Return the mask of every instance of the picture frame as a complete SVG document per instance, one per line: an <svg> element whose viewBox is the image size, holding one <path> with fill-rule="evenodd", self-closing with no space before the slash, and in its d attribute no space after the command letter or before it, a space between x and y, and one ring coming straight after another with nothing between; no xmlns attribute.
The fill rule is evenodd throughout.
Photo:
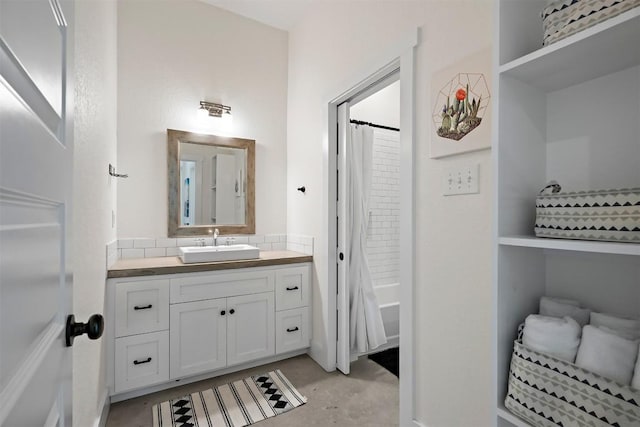
<svg viewBox="0 0 640 427"><path fill-rule="evenodd" d="M492 73L491 62L492 56L490 48L486 48L468 56L452 65L433 73L431 84L432 102L430 144L430 158L439 158L491 148L491 82Z"/></svg>

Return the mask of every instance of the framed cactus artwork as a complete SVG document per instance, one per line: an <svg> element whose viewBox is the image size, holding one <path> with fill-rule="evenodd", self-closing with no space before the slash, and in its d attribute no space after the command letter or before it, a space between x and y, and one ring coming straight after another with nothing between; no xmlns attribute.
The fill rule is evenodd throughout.
<svg viewBox="0 0 640 427"><path fill-rule="evenodd" d="M484 49L445 69L433 73L431 90L433 99L431 142L430 147L430 158L436 158L485 149L491 147L491 49Z"/></svg>

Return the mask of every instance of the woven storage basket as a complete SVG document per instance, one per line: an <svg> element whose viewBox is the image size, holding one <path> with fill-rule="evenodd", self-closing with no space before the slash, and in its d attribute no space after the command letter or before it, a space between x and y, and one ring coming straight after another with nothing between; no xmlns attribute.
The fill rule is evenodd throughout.
<svg viewBox="0 0 640 427"><path fill-rule="evenodd" d="M521 418L535 426L561 426L566 427L601 426L640 427L640 391L617 383L562 360L536 352L515 341L509 374L508 391L505 401L505 407Z"/></svg>
<svg viewBox="0 0 640 427"><path fill-rule="evenodd" d="M544 32L543 45L547 45L565 38L576 33L629 10L640 5L640 0L559 0L554 1L545 8L542 13Z"/></svg>
<svg viewBox="0 0 640 427"><path fill-rule="evenodd" d="M640 188L627 189L572 192L539 195L536 199L536 213L535 234L539 237L543 237L640 243Z"/></svg>

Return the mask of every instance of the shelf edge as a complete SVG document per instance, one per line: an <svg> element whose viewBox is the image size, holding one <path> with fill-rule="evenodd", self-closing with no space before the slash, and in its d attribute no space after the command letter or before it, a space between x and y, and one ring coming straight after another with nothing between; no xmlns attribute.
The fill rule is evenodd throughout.
<svg viewBox="0 0 640 427"><path fill-rule="evenodd" d="M497 411L497 417L501 418L518 427L531 427L531 425L525 421L514 415L510 412L503 406L498 406Z"/></svg>
<svg viewBox="0 0 640 427"><path fill-rule="evenodd" d="M498 238L498 245L526 247L584 252L625 255L640 256L640 244L632 243L623 243L581 240L551 239L553 238L538 238L531 236L503 236Z"/></svg>
<svg viewBox="0 0 640 427"><path fill-rule="evenodd" d="M640 7L636 7L616 16L570 36L562 40L536 50L525 55L498 66L498 74L507 73L520 67L541 59L556 52L569 47L574 44L595 36L626 22L640 17Z"/></svg>

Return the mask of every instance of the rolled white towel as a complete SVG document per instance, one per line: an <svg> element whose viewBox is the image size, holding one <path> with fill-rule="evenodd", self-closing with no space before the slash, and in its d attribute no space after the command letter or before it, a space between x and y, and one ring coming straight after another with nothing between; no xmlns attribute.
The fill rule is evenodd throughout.
<svg viewBox="0 0 640 427"><path fill-rule="evenodd" d="M582 339L575 362L576 365L590 371L613 380L621 384L629 385L633 376L634 366L638 353L638 342L626 339L614 333L603 328L599 328L591 325L586 325L583 329Z"/></svg>
<svg viewBox="0 0 640 427"><path fill-rule="evenodd" d="M640 344L639 344L637 361L635 367L634 371L634 375L632 379L631 386L632 387L638 390L640 390Z"/></svg>
<svg viewBox="0 0 640 427"><path fill-rule="evenodd" d="M574 362L580 341L581 326L572 318L567 316L563 318L557 318L538 315L530 315L526 318L523 334L523 344L533 350L553 356L566 361Z"/></svg>
<svg viewBox="0 0 640 427"><path fill-rule="evenodd" d="M604 313L592 312L590 316L590 323L592 326L609 328L617 332L621 336L627 339L634 340L640 339L640 320L636 319L626 318Z"/></svg>
<svg viewBox="0 0 640 427"><path fill-rule="evenodd" d="M555 298L544 296L540 298L539 309L539 314L541 315L561 318L565 316L571 317L579 323L581 327L589 323L591 310L584 308L580 308L577 301Z"/></svg>

